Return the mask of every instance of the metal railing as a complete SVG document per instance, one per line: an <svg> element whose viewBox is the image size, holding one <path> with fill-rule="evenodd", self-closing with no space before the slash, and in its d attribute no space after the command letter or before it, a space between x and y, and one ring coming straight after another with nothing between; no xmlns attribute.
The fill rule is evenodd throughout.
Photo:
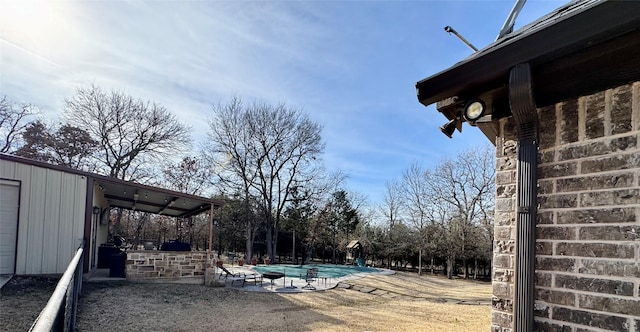
<svg viewBox="0 0 640 332"><path fill-rule="evenodd" d="M29 331L39 332L60 331L74 331L75 327L78 297L81 291L82 285L82 279L84 248L85 241L83 241L58 283L51 297L31 327Z"/></svg>

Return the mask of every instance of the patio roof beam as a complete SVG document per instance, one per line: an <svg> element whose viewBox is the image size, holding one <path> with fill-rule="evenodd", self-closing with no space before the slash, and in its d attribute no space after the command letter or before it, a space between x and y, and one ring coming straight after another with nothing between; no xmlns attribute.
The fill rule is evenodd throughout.
<svg viewBox="0 0 640 332"><path fill-rule="evenodd" d="M170 200L169 200L167 204L163 206L161 210L157 213L159 214L163 214L166 210L170 208L172 209L179 210L179 208L174 208L175 202L176 204L177 197L175 197Z"/></svg>

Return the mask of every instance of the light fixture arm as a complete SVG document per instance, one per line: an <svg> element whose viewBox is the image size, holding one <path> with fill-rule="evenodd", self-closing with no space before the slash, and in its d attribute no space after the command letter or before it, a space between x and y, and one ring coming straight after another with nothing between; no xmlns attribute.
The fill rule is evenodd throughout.
<svg viewBox="0 0 640 332"><path fill-rule="evenodd" d="M447 32L453 34L469 47L475 52L476 52L479 50L473 45L466 39L462 36L454 29L450 26L447 26L443 29Z"/></svg>

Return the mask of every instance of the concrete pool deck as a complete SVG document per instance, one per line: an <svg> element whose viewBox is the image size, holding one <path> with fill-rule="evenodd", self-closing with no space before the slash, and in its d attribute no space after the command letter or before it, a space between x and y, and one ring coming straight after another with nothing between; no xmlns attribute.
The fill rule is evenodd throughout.
<svg viewBox="0 0 640 332"><path fill-rule="evenodd" d="M358 279L370 275L390 275L395 274L395 271L384 269L374 268L379 272L359 272L341 277L324 277L321 275L310 284L316 289L309 289L303 288L308 284L305 280L305 276L297 273L287 274L282 278L273 280L273 285L270 279L263 278L261 284L258 278L257 286L252 279L243 284L239 278L226 277L225 286L243 291L254 292L283 293L296 293L322 291L336 288L341 282ZM249 266L224 266L232 273L243 273L247 275L256 274L261 274ZM218 280L225 280L224 275L221 279L218 274Z"/></svg>
<svg viewBox="0 0 640 332"><path fill-rule="evenodd" d="M225 273L220 269L213 268L215 275L214 277L217 282L224 283L225 287L241 291L252 292L277 293L300 293L327 290L348 285L344 282L351 280L356 280L371 275L390 275L395 274L395 271L385 269L375 268L378 272L358 272L341 277L324 277L321 270L319 277L311 285L316 289L304 289L307 284L304 275L300 275L299 270L295 272L287 272L285 269L285 277L273 280L273 286L270 279L264 278L260 281L248 280L243 285L242 278L234 277L229 276L225 278ZM109 269L96 269L83 276L84 280L90 282L121 281L140 283L196 284L204 284L204 277L148 278L150 279L130 280L123 278L117 278L109 277ZM261 275L252 265L239 266L237 265L230 266L225 264L225 268L234 274L243 274L247 275L256 274ZM281 269L282 265L272 265L275 272ZM264 265L257 265L262 268L267 268L270 266Z"/></svg>

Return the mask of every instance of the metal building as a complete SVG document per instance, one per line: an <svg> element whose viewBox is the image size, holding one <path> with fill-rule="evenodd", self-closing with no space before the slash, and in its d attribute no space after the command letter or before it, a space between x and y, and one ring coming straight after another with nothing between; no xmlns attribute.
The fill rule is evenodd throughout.
<svg viewBox="0 0 640 332"><path fill-rule="evenodd" d="M222 205L219 201L118 179L5 154L0 154L0 275L34 275L63 273L78 247L85 239L85 254L84 272L97 268L98 252L97 248L106 243L108 234L108 211L114 207L158 214L184 219Z"/></svg>

